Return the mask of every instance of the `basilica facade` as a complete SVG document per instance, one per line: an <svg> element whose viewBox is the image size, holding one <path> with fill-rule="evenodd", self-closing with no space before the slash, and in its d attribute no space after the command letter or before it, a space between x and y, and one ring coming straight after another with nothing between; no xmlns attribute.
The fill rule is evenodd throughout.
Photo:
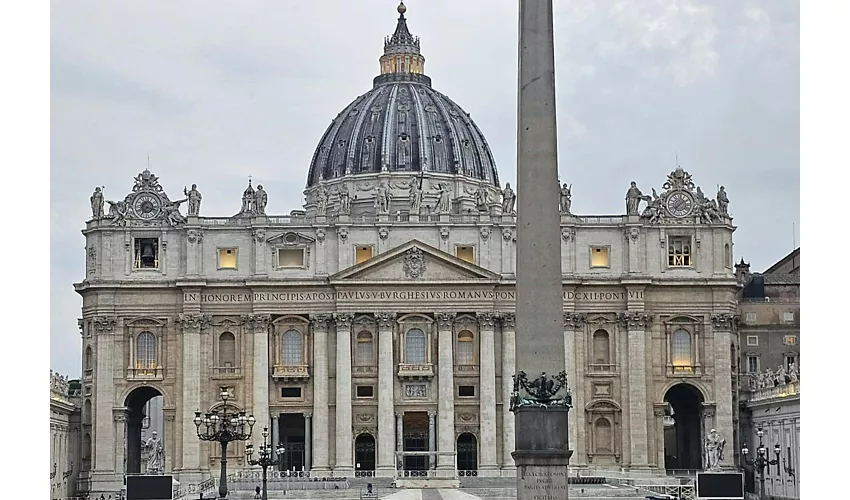
<svg viewBox="0 0 850 500"><path fill-rule="evenodd" d="M418 39L409 32L402 4L395 33L388 37L372 89L354 100L330 123L309 163L305 205L285 216L265 213L271 193L249 181L239 213L221 217L202 215L202 186L184 190L185 199L172 200L149 170L139 173L125 198L109 202L98 189L91 197L92 217L86 224L86 277L74 286L83 299L82 477L94 492L119 490L124 474L142 472L141 428L147 401L162 395L164 469L188 485L217 475L220 447L197 439L195 411L243 410L257 418L252 443L261 444L263 426L285 449L281 468L322 476L502 476L515 474L512 452L516 430L509 408L516 345L527 335L515 323L516 196L509 185L501 186L492 153L480 129L462 108L430 85ZM701 441L711 428L732 443L734 428L737 283L732 263L732 222L724 189L710 200L684 169L659 173L659 191L646 196L624 177L625 215L573 215L570 185L561 189L561 260L563 276L564 346L573 401L570 419L571 464L581 467L624 467L641 470L702 468ZM228 468L245 467L245 443L228 447ZM218 396L223 387L230 396L225 404ZM734 464L727 452L722 465Z"/></svg>

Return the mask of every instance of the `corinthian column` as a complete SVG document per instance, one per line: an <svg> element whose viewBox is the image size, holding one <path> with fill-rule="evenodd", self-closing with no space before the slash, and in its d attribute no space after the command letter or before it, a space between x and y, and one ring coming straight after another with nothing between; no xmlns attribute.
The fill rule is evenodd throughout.
<svg viewBox="0 0 850 500"><path fill-rule="evenodd" d="M331 314L320 314L310 316L313 332L313 375L312 379L313 387L313 407L314 423L312 445L313 449L312 460L312 470L323 472L329 470L329 411L328 404L329 400L328 381L328 359L329 355L327 346L328 324L331 318Z"/></svg>
<svg viewBox="0 0 850 500"><path fill-rule="evenodd" d="M495 345L494 334L495 318L493 312L478 312L477 316L479 321L480 347L479 405L480 423L480 450L479 475L486 476L495 476L498 469L496 450L496 403L495 362Z"/></svg>
<svg viewBox="0 0 850 500"><path fill-rule="evenodd" d="M113 376L114 368L114 338L116 322L115 317L98 317L94 319L95 338L97 350L95 381L94 442L92 446L94 457L92 468L92 489L99 487L104 491L111 486L115 479L115 441L122 437L116 436L113 418L113 408L114 386Z"/></svg>
<svg viewBox="0 0 850 500"><path fill-rule="evenodd" d="M336 385L336 457L334 469L334 475L353 476L354 471L352 447L353 437L352 425L351 388L352 377L351 368L351 326L354 314L348 313L334 313L337 334Z"/></svg>
<svg viewBox="0 0 850 500"><path fill-rule="evenodd" d="M629 426L630 466L639 468L648 467L648 458L649 454L647 437L648 431L647 385L646 378L646 329L652 319L651 315L641 311L627 311L620 315L621 326L626 327L628 332L628 412Z"/></svg>
<svg viewBox="0 0 850 500"><path fill-rule="evenodd" d="M200 374L201 345L200 340L200 332L209 325L209 316L204 314L180 314L177 319L182 328L182 364L180 372L182 373L182 407L183 411L182 426L182 470L180 476L181 482L196 481L200 478L201 457L200 446L193 420L196 411L205 411L207 408L200 408L200 391L201 387Z"/></svg>
<svg viewBox="0 0 850 500"><path fill-rule="evenodd" d="M394 450L394 423L393 419L394 411L393 342L393 327L396 317L395 313L379 312L375 314L378 325L378 419L377 460L376 473L380 476L394 476L395 467Z"/></svg>
<svg viewBox="0 0 850 500"><path fill-rule="evenodd" d="M438 392L439 396L438 407L438 452L455 452L454 427L454 394L452 346L453 342L453 324L456 313L438 312L436 316L438 327ZM438 456L437 469L455 469L455 461L453 456L449 454L442 454Z"/></svg>
<svg viewBox="0 0 850 500"><path fill-rule="evenodd" d="M731 388L731 337L736 328L739 319L737 315L725 313L711 315L714 336L715 394L716 413L714 427L720 436L730 441L733 434L732 393ZM734 467L733 459L734 453L725 453L719 463L721 467Z"/></svg>
<svg viewBox="0 0 850 500"><path fill-rule="evenodd" d="M269 364L268 329L271 315L265 314L250 314L242 317L243 321L253 333L253 345L254 351L252 372L253 402L253 414L256 419L256 426L260 431L265 427L272 428L269 416ZM255 448L259 449L263 444L262 432L254 432L252 438Z"/></svg>
<svg viewBox="0 0 850 500"><path fill-rule="evenodd" d="M513 387L512 378L515 371L515 314L511 312L501 313L502 333L502 361L501 365L502 387L502 440L502 469L506 470L515 471L516 467L511 453L515 450L515 420L510 411L510 400Z"/></svg>
<svg viewBox="0 0 850 500"><path fill-rule="evenodd" d="M573 390L574 411L569 412L568 419L569 439L570 449L575 453L571 456L576 465L584 465L586 454L579 442L579 432L584 412L584 384L579 380L578 371L579 358L576 354L576 348L575 341L577 332L582 331L586 322L586 313L564 313L564 344L567 378Z"/></svg>

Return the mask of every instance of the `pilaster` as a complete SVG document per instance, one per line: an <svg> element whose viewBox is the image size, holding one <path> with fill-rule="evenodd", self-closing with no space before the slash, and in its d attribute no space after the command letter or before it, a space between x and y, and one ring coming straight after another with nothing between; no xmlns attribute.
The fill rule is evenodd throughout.
<svg viewBox="0 0 850 500"><path fill-rule="evenodd" d="M112 491L117 482L120 488L120 479L116 473L115 462L116 436L112 405L115 390L114 383L114 343L115 333L122 331L122 323L112 316L100 316L94 318L93 323L97 345L97 354L96 361L97 373L94 379L95 383L94 420L93 425L94 429L93 450L94 460L92 466L92 491Z"/></svg>
<svg viewBox="0 0 850 500"><path fill-rule="evenodd" d="M313 413L316 424L313 429L313 470L320 471L329 471L329 422L328 357L329 357L327 340L328 332L328 323L333 317L329 314L318 314L310 316L313 332L313 375L312 379L313 387Z"/></svg>
<svg viewBox="0 0 850 500"><path fill-rule="evenodd" d="M254 258L254 274L258 276L265 276L268 274L267 259L266 229L262 228L258 228L253 231L254 249L255 253Z"/></svg>
<svg viewBox="0 0 850 500"><path fill-rule="evenodd" d="M261 431L265 427L271 428L271 422L269 416L269 367L268 330L271 316L267 314L250 314L242 317L243 323L247 325L253 333L253 347L254 353L252 378L253 398L253 414L256 420L255 428ZM261 432L253 432L252 439L255 449L259 449L263 444L263 437Z"/></svg>
<svg viewBox="0 0 850 500"><path fill-rule="evenodd" d="M627 374L628 388L629 452L629 463L631 467L643 468L648 467L648 421L646 367L646 329L652 321L651 315L641 311L627 311L620 314L619 319L621 326L628 331L628 370Z"/></svg>
<svg viewBox="0 0 850 500"><path fill-rule="evenodd" d="M714 368L715 378L714 382L715 400L717 410L715 418L715 428L720 436L731 443L733 435L733 415L731 381L732 375L731 370L732 363L730 346L732 341L731 337L736 330L739 319L738 315L727 313L719 313L711 316L714 338ZM734 467L733 458L735 453L725 453L720 461L720 467Z"/></svg>
<svg viewBox="0 0 850 500"><path fill-rule="evenodd" d="M403 452L403 412L395 412L396 422L396 452ZM397 464L397 468L400 470L403 469L403 461L400 455L398 455L396 460Z"/></svg>
<svg viewBox="0 0 850 500"><path fill-rule="evenodd" d="M336 439L334 475L353 476L354 468L352 446L353 448L351 380L352 376L351 371L351 326L354 314L348 313L334 313L334 320L336 327L336 350L337 354L336 365Z"/></svg>
<svg viewBox="0 0 850 500"><path fill-rule="evenodd" d="M206 329L209 324L210 318L205 314L179 314L177 324L181 327L182 347L182 364L180 372L182 373L182 414L180 418L182 429L182 457L180 479L183 483L197 483L201 478L201 449L195 426L193 422L195 411L205 411L201 407L200 395L201 391L200 371L201 347L200 334L202 329Z"/></svg>
<svg viewBox="0 0 850 500"><path fill-rule="evenodd" d="M308 471L312 470L311 463L312 465L312 413L308 412L303 414L305 421L305 469Z"/></svg>
<svg viewBox="0 0 850 500"><path fill-rule="evenodd" d="M511 453L515 450L515 419L510 410L510 400L513 389L512 377L515 372L515 314L511 312L501 313L502 335L502 390L501 398L502 406L502 469L514 471L516 467Z"/></svg>
<svg viewBox="0 0 850 500"><path fill-rule="evenodd" d="M439 397L438 406L438 452L455 452L454 408L453 356L452 352L453 340L453 325L456 313L444 312L436 312L436 316L438 328L438 393ZM454 469L456 465L454 457L449 454L440 454L438 458L437 469Z"/></svg>
<svg viewBox="0 0 850 500"><path fill-rule="evenodd" d="M479 403L479 422L480 442L479 475L495 475L494 471L498 469L496 449L496 426L495 347L494 330L496 317L493 312L477 312L477 317L479 322L480 350Z"/></svg>
<svg viewBox="0 0 850 500"><path fill-rule="evenodd" d="M576 355L576 337L583 331L586 324L586 314L570 312L564 314L564 345L567 379L571 385L573 391L574 409L568 413L570 450L579 450L573 454L576 465L586 465L586 451L579 446L579 430L584 427L584 385L578 374L578 366L581 358Z"/></svg>
<svg viewBox="0 0 850 500"><path fill-rule="evenodd" d="M429 440L428 451L432 452L436 452L436 412L432 411L427 411L428 418ZM436 469L436 461L434 455L429 455L429 469Z"/></svg>
<svg viewBox="0 0 850 500"><path fill-rule="evenodd" d="M396 313L379 312L375 314L378 326L378 428L376 472L380 475L392 475L395 469L394 450L394 424L393 419L394 397L393 354L393 331L396 318Z"/></svg>
<svg viewBox="0 0 850 500"><path fill-rule="evenodd" d="M316 271L317 275L324 276L328 275L327 264L327 251L326 238L327 226L321 226L316 228Z"/></svg>

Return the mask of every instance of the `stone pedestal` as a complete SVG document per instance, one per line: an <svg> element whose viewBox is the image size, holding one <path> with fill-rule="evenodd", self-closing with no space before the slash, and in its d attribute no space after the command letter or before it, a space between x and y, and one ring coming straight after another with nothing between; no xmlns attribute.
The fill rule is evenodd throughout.
<svg viewBox="0 0 850 500"><path fill-rule="evenodd" d="M412 222L417 222L417 224L420 220L420 218L419 214L417 214L411 213L409 216L409 221Z"/></svg>
<svg viewBox="0 0 850 500"><path fill-rule="evenodd" d="M516 435L516 450L512 454L517 467L517 500L558 500L568 498L568 465L572 451L568 451L568 410L564 408L519 408L515 410L516 428L520 430Z"/></svg>

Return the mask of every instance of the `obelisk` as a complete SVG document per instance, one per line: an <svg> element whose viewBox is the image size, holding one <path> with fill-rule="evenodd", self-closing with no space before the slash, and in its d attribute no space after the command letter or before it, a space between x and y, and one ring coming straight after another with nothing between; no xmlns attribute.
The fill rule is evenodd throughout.
<svg viewBox="0 0 850 500"><path fill-rule="evenodd" d="M517 467L517 500L547 500L568 498L568 464L570 455L568 439L568 412L571 401L565 379L562 284L555 91L553 0L519 0L518 160L517 165L518 195L516 309L516 370L511 406L516 422L514 459Z"/></svg>

